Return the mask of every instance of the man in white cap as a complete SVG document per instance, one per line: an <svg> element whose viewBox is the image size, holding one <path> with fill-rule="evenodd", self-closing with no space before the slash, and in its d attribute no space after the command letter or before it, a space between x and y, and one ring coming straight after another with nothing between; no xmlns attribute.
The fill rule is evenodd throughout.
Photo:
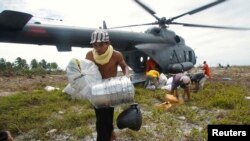
<svg viewBox="0 0 250 141"><path fill-rule="evenodd" d="M186 94L187 96L188 102L190 99L190 94L189 85L191 81L189 76L186 75L182 73L178 73L174 75L173 78L171 92L171 94L174 94L178 99L179 97L178 92L177 90L179 86L183 89L184 89L184 93L183 98L184 98Z"/></svg>
<svg viewBox="0 0 250 141"><path fill-rule="evenodd" d="M124 59L122 54L118 51L114 50L110 42L108 33L106 30L98 29L93 32L91 38L90 44L93 46L93 50L89 51L86 55L86 59L88 59L94 62L98 67L103 79L106 79L112 77L116 77L117 75L117 67L120 66L124 75L129 76L129 70L127 65ZM108 107L106 108L95 108L96 119L97 141L108 141L113 140L115 139L115 135L113 131L114 127L113 128L113 123L114 107Z"/></svg>

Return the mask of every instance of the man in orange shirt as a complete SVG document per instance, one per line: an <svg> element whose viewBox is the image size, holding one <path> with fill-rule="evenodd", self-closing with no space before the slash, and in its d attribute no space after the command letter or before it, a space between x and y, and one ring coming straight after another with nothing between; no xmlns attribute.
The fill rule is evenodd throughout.
<svg viewBox="0 0 250 141"><path fill-rule="evenodd" d="M210 69L207 63L206 62L205 60L203 63L204 64L203 69L205 75L210 79L211 77Z"/></svg>

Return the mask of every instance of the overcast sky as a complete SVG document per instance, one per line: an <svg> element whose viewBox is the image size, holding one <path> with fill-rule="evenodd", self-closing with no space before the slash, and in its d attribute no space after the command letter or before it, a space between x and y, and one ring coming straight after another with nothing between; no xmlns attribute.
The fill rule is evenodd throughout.
<svg viewBox="0 0 250 141"><path fill-rule="evenodd" d="M156 20L132 0L0 0L0 12L7 9L10 10L16 10L33 14L34 18L29 22L39 21L42 23L56 24L86 27L97 28L102 25L102 21L105 20L108 27L144 23L153 22ZM250 47L250 31L240 31L197 28L185 27L174 25L170 25L169 30L171 30L185 39L187 45L194 49L197 57L197 65L201 64L205 60L212 66L217 66L219 62L223 65L250 65L249 53ZM237 26L250 27L250 7L249 0L228 0L228 1L193 15L187 15L174 21L177 22L200 24L226 26ZM0 43L0 57L12 62L18 57L24 58L29 62L34 58L38 60L44 59L49 62L57 62L60 67L64 69L67 65L70 59L74 57L81 58L85 58L86 49L72 47L72 52L58 52L55 46L44 46L17 44ZM163 17L170 18L189 11L208 3L215 1L213 0L140 0L143 2L156 12L158 17ZM121 29L136 32L142 32L150 27L147 26L143 27L137 27ZM62 19L64 21L61 22L57 20L46 20L46 18Z"/></svg>

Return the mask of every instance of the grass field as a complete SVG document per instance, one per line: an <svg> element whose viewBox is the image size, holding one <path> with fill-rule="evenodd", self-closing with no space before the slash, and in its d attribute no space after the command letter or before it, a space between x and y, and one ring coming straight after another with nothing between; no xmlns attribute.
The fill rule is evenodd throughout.
<svg viewBox="0 0 250 141"><path fill-rule="evenodd" d="M134 101L138 103L143 116L143 122L141 128L138 132L127 129L119 130L116 125L116 119L119 114L128 104L121 105L115 108L114 126L115 130L118 135L117 141L143 141L147 140L170 141L190 140L199 141L203 141L207 140L207 124L250 124L250 101L245 98L250 95L249 90L250 70L248 66L242 68L231 68L228 70L213 70L213 78L207 81L205 85L204 90L197 93L192 93L191 101L180 105L174 105L168 110L156 108L154 104L164 102L166 92L163 90L157 90L153 91L144 89L141 85L137 85L135 89L135 96ZM71 99L70 96L64 93L60 90L50 92L43 90L47 80L36 84L31 90L23 86L24 89L16 90L14 94L0 97L0 130L9 130L15 138L16 141L38 140L43 141L51 141L57 140L62 141L95 140L96 135L95 128L95 115L91 104L86 100L81 100ZM50 84L63 89L67 84L62 82L51 82ZM225 77L229 77L233 80L224 80Z"/></svg>

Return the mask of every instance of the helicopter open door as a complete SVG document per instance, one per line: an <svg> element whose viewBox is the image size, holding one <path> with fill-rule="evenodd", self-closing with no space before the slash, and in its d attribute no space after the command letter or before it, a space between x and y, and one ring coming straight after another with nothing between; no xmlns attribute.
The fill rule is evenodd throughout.
<svg viewBox="0 0 250 141"><path fill-rule="evenodd" d="M165 43L152 43L148 44L144 44L136 45L135 47L143 52L148 55L155 60L156 63L159 64L160 68L160 71L164 73L174 73L181 72L189 70L193 67L195 63L193 62L196 62L192 54L193 53L191 53L187 55L179 52L183 51L183 48L178 48L178 46L174 45L169 45ZM186 61L184 60L184 56L189 59L189 57L191 61ZM179 55L179 54L183 54L183 57ZM187 47L185 48L189 51Z"/></svg>

